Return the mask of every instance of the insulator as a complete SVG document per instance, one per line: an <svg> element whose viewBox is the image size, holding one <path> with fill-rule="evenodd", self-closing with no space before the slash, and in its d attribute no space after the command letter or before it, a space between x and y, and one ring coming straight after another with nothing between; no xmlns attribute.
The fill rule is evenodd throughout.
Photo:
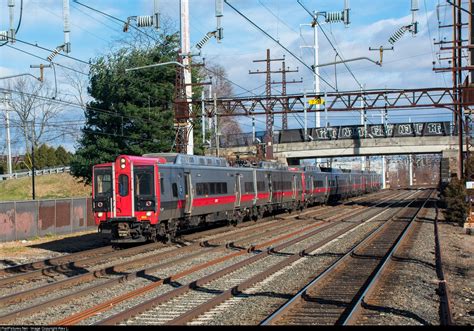
<svg viewBox="0 0 474 331"><path fill-rule="evenodd" d="M210 32L206 34L203 39L196 44L196 48L200 49L214 36L215 32Z"/></svg>
<svg viewBox="0 0 474 331"><path fill-rule="evenodd" d="M8 40L8 31L0 31L0 39L1 41L5 41Z"/></svg>
<svg viewBox="0 0 474 331"><path fill-rule="evenodd" d="M223 0L216 0L215 3L215 16L218 17L223 17Z"/></svg>
<svg viewBox="0 0 474 331"><path fill-rule="evenodd" d="M342 11L340 12L328 12L326 13L325 22L328 23L344 22L344 12Z"/></svg>
<svg viewBox="0 0 474 331"><path fill-rule="evenodd" d="M140 27L150 27L154 25L154 16L137 16L137 26Z"/></svg>
<svg viewBox="0 0 474 331"><path fill-rule="evenodd" d="M390 36L389 41L392 45L393 44L399 40L404 34L408 29L408 27L407 26L403 26L393 33L391 37Z"/></svg>
<svg viewBox="0 0 474 331"><path fill-rule="evenodd" d="M53 58L58 54L60 53L63 48L63 46L61 45L54 49L54 50L47 58L48 61L51 62L52 62Z"/></svg>
<svg viewBox="0 0 474 331"><path fill-rule="evenodd" d="M411 11L418 11L419 9L419 7L418 0L411 0Z"/></svg>

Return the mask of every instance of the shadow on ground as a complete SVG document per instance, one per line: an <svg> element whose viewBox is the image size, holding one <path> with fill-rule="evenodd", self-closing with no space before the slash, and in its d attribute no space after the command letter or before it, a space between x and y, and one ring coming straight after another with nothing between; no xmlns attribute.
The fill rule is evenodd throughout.
<svg viewBox="0 0 474 331"><path fill-rule="evenodd" d="M42 249L56 252L65 253L72 253L85 250L90 249L106 246L110 244L108 236L104 234L96 233L89 233L87 234L59 239L37 244L29 245L29 247Z"/></svg>

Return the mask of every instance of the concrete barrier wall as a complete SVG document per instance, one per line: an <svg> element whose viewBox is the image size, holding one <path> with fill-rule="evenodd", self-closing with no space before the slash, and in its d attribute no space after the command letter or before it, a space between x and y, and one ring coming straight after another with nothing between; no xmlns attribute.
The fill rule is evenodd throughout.
<svg viewBox="0 0 474 331"><path fill-rule="evenodd" d="M93 217L91 198L73 198L69 199L43 200L13 202L0 202L0 242L12 241L26 239L37 236L41 237L50 234L58 235L96 229Z"/></svg>

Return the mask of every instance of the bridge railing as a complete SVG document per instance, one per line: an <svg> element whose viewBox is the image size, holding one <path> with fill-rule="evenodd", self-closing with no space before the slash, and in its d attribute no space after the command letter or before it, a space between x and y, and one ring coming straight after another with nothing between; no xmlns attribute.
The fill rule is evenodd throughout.
<svg viewBox="0 0 474 331"><path fill-rule="evenodd" d="M282 131L275 131L273 138L273 144L294 143L308 141L341 140L339 139L367 139L380 138L403 137L443 136L448 136L457 135L457 129L450 121L445 122L410 123L382 124L371 124L366 126L360 125L342 126L315 128L309 128L307 131L308 137L304 138L304 129L293 129ZM222 136L220 139L220 147L225 148L234 147L251 146L259 142L264 142L265 132L257 132L256 137L257 141L253 142L252 133L237 134Z"/></svg>
<svg viewBox="0 0 474 331"><path fill-rule="evenodd" d="M66 167L49 168L47 169L35 170L35 176L45 175L48 174L54 174L70 172L70 167L68 166ZM19 178L28 177L32 176L32 171L23 171L21 172L17 172L10 174L4 174L0 175L0 180L18 179Z"/></svg>

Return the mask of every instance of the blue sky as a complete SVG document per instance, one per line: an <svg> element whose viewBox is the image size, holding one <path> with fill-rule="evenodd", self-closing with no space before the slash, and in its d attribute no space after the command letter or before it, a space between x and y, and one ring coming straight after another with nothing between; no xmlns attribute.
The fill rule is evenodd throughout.
<svg viewBox="0 0 474 331"><path fill-rule="evenodd" d="M420 9L417 13L420 33L414 37L407 33L395 46L395 50L384 52L384 66L379 67L367 61L351 62L349 66L359 82L368 89L379 88L410 88L446 86L452 81L448 74L434 73L432 69L434 56L432 39L440 37L436 12L437 0L419 0ZM289 80L303 78L304 84L290 84L288 88L290 94L312 89L312 73L225 4L222 23L224 30L224 39L219 45L212 39L204 48L202 54L206 62L222 64L231 80L256 94L264 94L264 75L248 75L249 70L264 69L263 64L253 63L253 59L263 59L267 48L271 48L272 56L279 57L285 54L287 65L293 68L299 67L300 73L289 74ZM370 52L368 47L390 46L388 39L393 32L400 27L411 23L410 0L350 0L351 24L347 27L340 23L322 26L344 58L369 57L378 61L378 52ZM307 27L300 32L300 24L311 23L311 17L295 0L230 0L232 4L301 58L308 65L312 64L313 55L310 49L300 47L312 43L312 30ZM71 1L71 32L72 56L85 61L107 52L116 40L123 36L122 25ZM33 43L51 49L63 43L62 0L24 0L23 20L17 39ZM80 2L122 19L134 15L151 15L153 8L153 0L108 0L98 1L82 0ZM195 45L207 32L215 29L214 0L190 0L191 43ZM30 64L38 64L42 61L6 46L0 48L0 77L28 72L37 75L37 71L29 68ZM394 122L450 119L446 112L428 109L427 111L390 113L390 120ZM169 22L177 30L179 26L179 0L159 0L163 19ZM337 11L343 9L344 0L302 0L307 9L321 11ZM358 85L343 66L337 66L337 82L340 90L350 90L359 89ZM333 62L335 54L324 36L320 33L320 63ZM358 114L353 113L332 116L331 124L352 123L359 121ZM8 0L0 0L0 31L8 28ZM18 42L11 46L46 58L50 53ZM333 85L335 84L334 66L321 69L321 76ZM86 65L58 56L55 62L88 70ZM63 89L62 93L67 93L68 80L59 74L59 84ZM369 122L380 123L380 114L369 114ZM234 95L250 94L234 85ZM18 19L20 0L16 0L15 25ZM298 122L290 118L290 127L299 127ZM331 93L331 88L323 83L322 89ZM444 7L440 8L440 17L444 19ZM245 131L251 131L249 127L241 127ZM75 110L78 117L82 111Z"/></svg>

